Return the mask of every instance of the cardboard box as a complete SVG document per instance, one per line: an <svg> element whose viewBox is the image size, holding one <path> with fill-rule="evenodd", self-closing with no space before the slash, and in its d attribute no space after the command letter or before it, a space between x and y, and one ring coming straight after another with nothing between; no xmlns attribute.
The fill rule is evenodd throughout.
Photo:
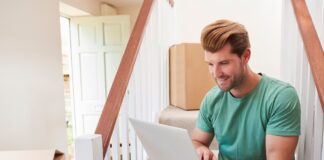
<svg viewBox="0 0 324 160"><path fill-rule="evenodd" d="M215 84L213 79L208 70L208 66L204 60L204 53L203 49L200 44L196 43L183 43L181 44L174 45L169 49L170 75L170 101L171 105L179 107L185 110L190 110L199 109L202 100L205 95Z"/></svg>
<svg viewBox="0 0 324 160"><path fill-rule="evenodd" d="M10 151L0 151L0 159L3 160L64 160L64 153L54 149L50 149L48 150L22 150L16 151L18 150Z"/></svg>

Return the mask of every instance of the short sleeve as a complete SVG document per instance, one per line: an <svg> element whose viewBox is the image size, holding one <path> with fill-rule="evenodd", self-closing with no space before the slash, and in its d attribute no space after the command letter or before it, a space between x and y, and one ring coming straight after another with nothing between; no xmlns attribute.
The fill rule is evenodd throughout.
<svg viewBox="0 0 324 160"><path fill-rule="evenodd" d="M278 93L277 97L275 99L272 107L273 107L270 112L270 117L267 126L267 134L275 135L290 136L296 136L300 135L300 116L301 118L300 104L297 93L293 87L287 87Z"/></svg>
<svg viewBox="0 0 324 160"><path fill-rule="evenodd" d="M212 133L213 133L214 130L209 116L208 115L209 111L208 113L208 107L211 107L209 106L208 105L208 98L209 97L205 96L201 104L200 109L196 123L196 127L200 129L205 132Z"/></svg>

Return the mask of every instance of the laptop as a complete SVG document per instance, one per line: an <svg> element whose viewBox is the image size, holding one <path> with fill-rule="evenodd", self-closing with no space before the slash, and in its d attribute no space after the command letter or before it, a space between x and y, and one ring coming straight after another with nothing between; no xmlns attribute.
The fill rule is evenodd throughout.
<svg viewBox="0 0 324 160"><path fill-rule="evenodd" d="M145 150L149 157L149 160L198 160L198 156L195 150L188 132L184 129L165 125L159 124L150 123L131 118L129 119L137 135L142 143Z"/></svg>

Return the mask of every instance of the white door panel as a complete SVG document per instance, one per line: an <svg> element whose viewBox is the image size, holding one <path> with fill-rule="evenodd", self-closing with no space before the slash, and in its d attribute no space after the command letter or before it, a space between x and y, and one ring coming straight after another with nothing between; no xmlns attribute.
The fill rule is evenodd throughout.
<svg viewBox="0 0 324 160"><path fill-rule="evenodd" d="M109 77L115 77L116 73L122 57L122 53L121 55L120 52L112 52L108 53L105 53L105 72L106 78L105 76L106 82L106 95L107 95L112 85L113 81L114 80Z"/></svg>
<svg viewBox="0 0 324 160"><path fill-rule="evenodd" d="M72 81L73 94L75 125L76 136L90 133L94 133L96 127L102 110L120 62L123 53L129 38L130 23L129 16L105 16L103 17L93 17L71 18L71 25L72 63L71 77Z"/></svg>
<svg viewBox="0 0 324 160"><path fill-rule="evenodd" d="M98 84L99 82L97 68L98 62L97 53L93 52L94 53L80 53L79 55L80 59L79 60L80 66L79 71L80 69L80 77L78 77L80 81L81 95L81 100L84 102L93 100L94 101L98 100L99 98L99 91Z"/></svg>

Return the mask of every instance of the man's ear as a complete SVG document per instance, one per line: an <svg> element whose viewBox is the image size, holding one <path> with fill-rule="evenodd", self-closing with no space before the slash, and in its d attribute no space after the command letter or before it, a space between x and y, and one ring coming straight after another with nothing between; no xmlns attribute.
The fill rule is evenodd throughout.
<svg viewBox="0 0 324 160"><path fill-rule="evenodd" d="M244 51L244 53L242 55L242 59L244 64L247 64L250 58L251 54L251 49L250 48L246 48Z"/></svg>

